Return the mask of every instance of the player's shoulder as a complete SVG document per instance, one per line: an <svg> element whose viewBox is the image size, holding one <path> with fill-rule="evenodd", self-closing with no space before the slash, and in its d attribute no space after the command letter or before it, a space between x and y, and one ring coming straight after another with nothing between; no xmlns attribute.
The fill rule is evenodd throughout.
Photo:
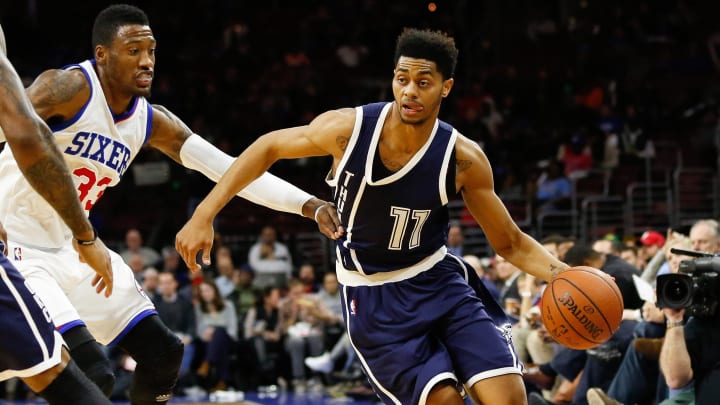
<svg viewBox="0 0 720 405"><path fill-rule="evenodd" d="M29 91L35 100L41 100L53 104L66 103L78 98L88 99L90 92L90 85L84 73L79 69L50 69L43 72L38 76L30 87Z"/></svg>
<svg viewBox="0 0 720 405"><path fill-rule="evenodd" d="M356 114L356 110L353 108L342 108L340 109L330 110L319 115L312 121L310 125L313 129L336 132L345 132L348 130L352 131L355 124Z"/></svg>
<svg viewBox="0 0 720 405"><path fill-rule="evenodd" d="M459 167L465 167L467 168L472 167L488 169L490 164L486 155L479 144L475 141L459 133L458 134L455 144L455 150L456 160Z"/></svg>
<svg viewBox="0 0 720 405"><path fill-rule="evenodd" d="M484 155L481 146L477 142L458 132L458 135L455 143L456 153L458 158L463 157L465 158L477 155L479 154Z"/></svg>

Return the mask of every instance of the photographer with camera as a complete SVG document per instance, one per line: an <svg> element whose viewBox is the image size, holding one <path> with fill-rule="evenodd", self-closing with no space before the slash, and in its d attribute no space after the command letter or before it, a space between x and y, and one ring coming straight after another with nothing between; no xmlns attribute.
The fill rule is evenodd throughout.
<svg viewBox="0 0 720 405"><path fill-rule="evenodd" d="M671 382L660 370L658 359L659 352L663 345L666 319L676 319L667 316L663 311L647 303L643 308L642 320L635 331L636 338L625 354L621 366L606 393L598 387L589 389L587 396L590 405L610 405L660 402L667 399L663 404L682 403L688 397L694 396L693 386L684 386L676 381ZM701 252L720 253L720 234L717 220L706 219L697 221L690 230L689 240L677 232L668 232L667 257L671 273L694 273L699 262L701 269L708 268L712 258L702 258L698 261L688 261L693 258L676 249L690 249ZM704 286L699 294L693 294L693 276L686 274L672 274L658 277L658 306L681 308L690 305L693 297L708 296L702 290L710 290L711 304L720 294L716 293L712 283L700 282ZM692 310L708 311L700 298L701 305L694 305ZM703 280L714 280L713 271L699 273L706 274L710 277L699 277ZM677 371L690 370L680 364L672 367ZM691 266L694 271L688 271Z"/></svg>
<svg viewBox="0 0 720 405"><path fill-rule="evenodd" d="M697 258L691 261L681 262L681 271L688 274L669 275L681 277L670 278L663 283L658 279L658 300L666 319L667 330L660 356L660 367L669 388L677 390L694 384L694 390L688 389L672 399L692 400L699 405L716 404L720 395L720 347L717 343L720 339L720 312L717 307L720 299L720 257L720 234L717 220L704 220L696 223L692 229L698 231L694 238L692 233L693 249L716 254Z"/></svg>

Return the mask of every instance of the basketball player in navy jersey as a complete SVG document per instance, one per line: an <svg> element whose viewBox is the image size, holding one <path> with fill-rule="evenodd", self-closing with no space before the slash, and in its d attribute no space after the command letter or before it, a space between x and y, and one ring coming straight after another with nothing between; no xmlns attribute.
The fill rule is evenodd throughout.
<svg viewBox="0 0 720 405"><path fill-rule="evenodd" d="M496 252L518 267L542 280L550 280L555 273L568 267L519 229L494 191L491 166L480 147L437 118L442 100L450 93L454 83L453 74L458 52L453 39L440 32L406 29L398 38L392 84L394 101L322 113L308 125L275 131L263 136L244 151L200 205L176 238L176 247L192 270L200 268L194 257L201 250L203 262L208 262L213 239L212 220L231 197L279 159L331 155L334 162L327 181L334 189L334 198L346 234L336 241L338 279L342 285L345 323L352 345L375 392L386 404L464 404L458 387L463 384L475 402L486 404L523 404L527 401L521 377L522 368L512 346L507 319L466 262L446 252L445 242L448 226L447 202L450 196L460 191L466 205L483 230Z"/></svg>
<svg viewBox="0 0 720 405"><path fill-rule="evenodd" d="M99 389L82 372L70 358L61 338L48 316L44 305L26 285L23 278L7 259L6 232L0 223L0 331L0 381L19 376L30 388L48 401L51 405L90 404L110 404ZM105 289L107 295L112 293L112 281L109 255L100 240L96 239L91 226L80 205L67 167L53 142L50 130L33 111L32 106L26 96L19 77L7 58L3 30L0 26L0 133L17 158L19 168L27 180L59 213L76 238L95 239L95 243L88 243L77 246L78 252L97 272L97 294ZM91 284L84 287L90 289Z"/></svg>
<svg viewBox="0 0 720 405"><path fill-rule="evenodd" d="M49 124L72 175L80 201L87 214L107 187L117 184L140 149L145 146L156 148L186 167L197 170L217 180L232 163L231 158L191 131L184 123L164 107L150 104L145 97L149 96L154 74L156 41L145 13L133 5L112 5L101 11L94 22L92 38L95 58L63 69L44 71L26 91L37 113ZM67 343L73 358L84 372L107 394L111 392L114 380L111 366L98 343L116 345L130 354L137 363L129 393L133 405L166 404L172 394L183 353L183 344L160 320L152 303L135 281L132 272L117 253L110 251L115 290L110 298L102 300L81 287L94 272L73 255L70 231L20 174L15 157L6 149L0 155L0 187L14 192L0 195L0 219L8 229L11 261L46 304L51 317ZM267 173L240 195L256 203L319 220L321 231L331 238L339 236L332 206Z"/></svg>

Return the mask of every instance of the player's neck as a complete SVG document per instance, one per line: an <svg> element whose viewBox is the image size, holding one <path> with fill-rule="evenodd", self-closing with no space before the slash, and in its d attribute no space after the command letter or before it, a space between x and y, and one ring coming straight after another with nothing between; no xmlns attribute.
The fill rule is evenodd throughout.
<svg viewBox="0 0 720 405"><path fill-rule="evenodd" d="M420 123L407 123L403 122L399 114L395 112L385 123L381 137L386 142L393 143L398 142L404 144L406 149L418 150L424 145L430 136L434 127L437 116L430 117Z"/></svg>
<svg viewBox="0 0 720 405"><path fill-rule="evenodd" d="M134 95L117 90L112 86L112 79L106 77L100 69L97 71L101 86L107 103L112 113L117 116L127 111L131 106Z"/></svg>

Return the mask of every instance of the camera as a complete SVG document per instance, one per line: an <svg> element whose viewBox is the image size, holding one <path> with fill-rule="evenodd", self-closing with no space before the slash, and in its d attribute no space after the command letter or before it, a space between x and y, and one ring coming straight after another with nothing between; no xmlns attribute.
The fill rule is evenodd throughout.
<svg viewBox="0 0 720 405"><path fill-rule="evenodd" d="M657 277L657 306L661 308L681 309L685 307L687 315L706 318L712 317L716 314L720 300L720 256L673 248L670 252L696 257L691 260L684 260L680 262L679 273L662 275Z"/></svg>

